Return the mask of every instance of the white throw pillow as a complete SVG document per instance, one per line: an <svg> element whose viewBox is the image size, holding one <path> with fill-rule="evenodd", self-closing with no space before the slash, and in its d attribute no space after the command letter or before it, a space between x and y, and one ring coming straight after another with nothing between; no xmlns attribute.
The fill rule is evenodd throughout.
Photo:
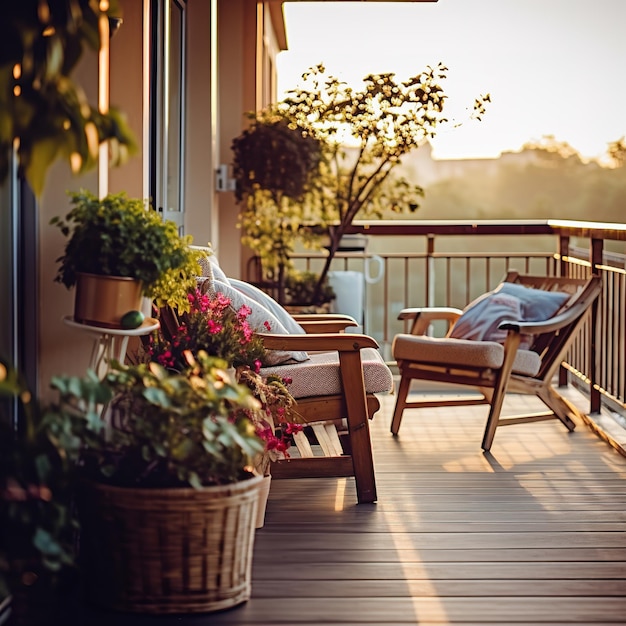
<svg viewBox="0 0 626 626"><path fill-rule="evenodd" d="M306 332L298 322L287 312L285 308L270 296L252 284L236 279L229 278L228 281L232 286L250 298L254 300L274 314L287 330L291 334L304 334Z"/></svg>
<svg viewBox="0 0 626 626"><path fill-rule="evenodd" d="M235 310L239 310L244 305L248 307L251 312L247 319L252 329L262 333L289 334L288 331L274 314L264 307L227 283L215 280L210 277L198 277L198 286L203 292L213 296L217 293L221 293L230 299L231 305ZM308 354L303 351L290 351L268 350L265 362L268 366L291 362L300 362L308 360Z"/></svg>

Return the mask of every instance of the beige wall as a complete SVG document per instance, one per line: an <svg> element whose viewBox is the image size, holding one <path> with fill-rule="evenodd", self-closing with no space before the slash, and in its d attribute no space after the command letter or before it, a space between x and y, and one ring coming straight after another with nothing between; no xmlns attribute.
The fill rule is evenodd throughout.
<svg viewBox="0 0 626 626"><path fill-rule="evenodd" d="M71 175L66 162L56 162L48 173L45 187L39 205L39 282L38 289L39 343L39 394L44 399L50 399L48 388L51 376L61 374L83 375L88 364L91 344L87 335L72 330L63 323L62 317L73 313L74 291L66 289L62 284L53 282L59 265L54 261L62 254L65 242L58 229L49 225L50 219L57 215L65 215L70 207L67 190L76 191L83 187L97 193L97 174L93 172L80 177ZM83 57L76 72L77 81L83 86L91 102L96 102L97 92L97 55L89 50Z"/></svg>
<svg viewBox="0 0 626 626"><path fill-rule="evenodd" d="M199 246L211 241L217 250L225 272L234 277L241 276L245 261L239 241L241 233L236 227L238 209L232 192L215 192L215 171L220 163L232 163L231 141L246 127L245 113L261 107L273 82L267 75L267 67L273 72L274 64L257 63L257 14L256 0L188 0L187 93L186 129L185 229ZM98 193L98 178L95 172L79 177L71 176L65 163L56 163L50 172L39 206L39 341L40 393L45 400L51 396L46 390L52 376L61 373L82 375L88 365L93 337L65 326L61 318L73 312L74 292L53 281L58 266L54 260L62 254L65 240L49 222L54 215L66 215L69 206L66 190L85 188ZM111 42L111 102L125 112L139 143L139 154L124 166L109 171L108 192L126 191L130 196L143 197L146 186L142 146L148 130L145 126L143 73L144 59L143 34L144 0L121 0L124 23ZM76 78L83 86L90 102L97 102L98 56L88 50L77 69ZM269 16L265 13L265 44L271 56L277 50Z"/></svg>
<svg viewBox="0 0 626 626"><path fill-rule="evenodd" d="M258 110L275 98L275 57L280 47L284 47L284 36L278 40L275 30L275 25L282 25L282 9L278 3L258 3L254 0L218 0L219 35L218 40L218 86L219 138L218 163L227 163L232 176L232 156L231 143L248 124L246 113ZM219 197L219 260L227 274L234 277L245 277L245 264L252 253L248 250L243 250L239 242L240 232L236 225L239 209L232 192L220 192Z"/></svg>
<svg viewBox="0 0 626 626"><path fill-rule="evenodd" d="M131 197L144 197L143 160L142 143L147 129L143 129L143 80L142 76L144 59L143 50L143 0L122 0L121 4L123 21L122 25L114 36L110 43L110 103L123 111L135 135L138 145L139 152L124 165L109 169L108 191L112 193L124 191Z"/></svg>
<svg viewBox="0 0 626 626"><path fill-rule="evenodd" d="M220 28L218 36L218 109L219 119L218 158L217 163L229 164L229 175L232 175L232 152L230 147L233 139L240 133L245 123L244 112L254 109L254 87L250 88L250 71L254 77L255 46L254 42L255 32L254 3L247 0L218 0L218 17ZM236 226L239 209L235 201L234 192L219 192L219 230L217 251L221 265L228 276L237 277L242 276L242 259L239 241L240 233ZM246 15L246 11L253 11L252 19ZM243 81L235 78L245 76Z"/></svg>

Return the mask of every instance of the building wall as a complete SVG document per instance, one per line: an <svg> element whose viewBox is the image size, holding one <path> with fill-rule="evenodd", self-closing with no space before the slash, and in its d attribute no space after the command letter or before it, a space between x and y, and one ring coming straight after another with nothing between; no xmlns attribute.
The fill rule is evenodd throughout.
<svg viewBox="0 0 626 626"><path fill-rule="evenodd" d="M62 322L63 317L73 314L74 290L68 290L60 283L53 282L59 265L54 261L62 254L66 240L60 233L59 229L49 224L51 218L58 215L64 216L71 206L66 191L77 191L83 187L97 193L97 172L79 176L72 175L66 162L59 161L54 164L48 173L45 187L39 203L39 276L37 313L40 327L32 332L39 332L39 395L44 399L50 399L49 383L53 375L64 374L80 375L84 373L89 361L91 342L87 335L72 330ZM97 55L89 50L84 55L76 71L77 82L82 85L90 102L97 102Z"/></svg>
<svg viewBox="0 0 626 626"><path fill-rule="evenodd" d="M213 244L227 273L239 277L245 262L239 241L241 233L236 227L238 209L232 192L215 192L215 171L220 163L230 164L232 160L230 146L233 138L240 134L246 123L245 113L260 108L273 93L275 64L270 61L280 47L275 35L276 24L281 24L274 5L273 24L269 12L271 3L258 3L254 0L187 0L188 35L186 53L187 64L186 125L185 230L198 245ZM64 325L63 317L73 313L74 292L53 281L58 267L54 260L62 254L65 242L58 229L48 224L53 216L66 214L70 207L66 191L84 188L99 194L97 171L78 177L72 176L65 163L56 163L51 170L39 205L39 329L32 330L39 333L39 395L49 399L48 385L52 375L64 374L82 375L88 365L93 337ZM148 120L146 114L146 49L144 45L144 24L149 0L121 0L123 24L111 41L110 64L111 103L124 111L138 141L139 153L123 166L108 171L108 192L126 191L131 197L145 197L148 152ZM88 50L77 69L76 78L83 87L90 102L98 102L98 55Z"/></svg>

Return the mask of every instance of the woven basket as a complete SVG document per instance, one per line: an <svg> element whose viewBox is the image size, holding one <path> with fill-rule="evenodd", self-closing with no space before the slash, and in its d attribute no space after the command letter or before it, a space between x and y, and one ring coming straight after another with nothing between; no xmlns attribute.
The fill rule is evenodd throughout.
<svg viewBox="0 0 626 626"><path fill-rule="evenodd" d="M81 558L89 600L101 606L119 611L154 613L185 613L208 612L230 608L248 600L251 592L251 569L259 486L263 477L257 476L235 484L203 488L147 489L122 488L93 483L86 486L79 501L81 520Z"/></svg>

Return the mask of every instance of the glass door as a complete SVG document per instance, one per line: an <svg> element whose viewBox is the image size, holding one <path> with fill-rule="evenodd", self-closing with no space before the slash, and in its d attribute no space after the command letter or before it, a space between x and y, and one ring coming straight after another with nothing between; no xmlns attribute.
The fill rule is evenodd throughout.
<svg viewBox="0 0 626 626"><path fill-rule="evenodd" d="M151 72L152 78L150 105L151 131L150 156L150 192L153 204L162 214L164 219L174 221L178 226L180 234L184 234L184 165L185 46L186 0L152 0L152 67L156 70Z"/></svg>

